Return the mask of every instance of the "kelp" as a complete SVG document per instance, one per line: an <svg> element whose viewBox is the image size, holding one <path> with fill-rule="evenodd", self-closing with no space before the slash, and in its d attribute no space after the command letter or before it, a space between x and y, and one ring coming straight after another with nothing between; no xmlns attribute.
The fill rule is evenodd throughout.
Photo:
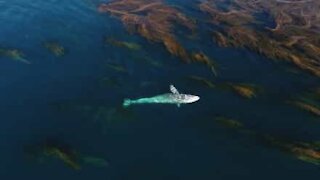
<svg viewBox="0 0 320 180"><path fill-rule="evenodd" d="M319 117L320 115L320 95L317 88L311 88L304 91L304 92L298 95L296 95L288 101L288 103L297 107L317 117Z"/></svg>
<svg viewBox="0 0 320 180"><path fill-rule="evenodd" d="M42 43L43 47L47 49L50 52L57 57L61 57L65 55L66 54L66 50L59 42L55 41L47 41Z"/></svg>
<svg viewBox="0 0 320 180"><path fill-rule="evenodd" d="M198 82L204 85L209 88L215 88L216 86L215 84L208 79L207 79L203 77L192 75L193 76L188 76L187 78L193 81Z"/></svg>
<svg viewBox="0 0 320 180"><path fill-rule="evenodd" d="M250 99L256 97L256 94L257 88L254 88L256 87L250 84L240 84L232 83L228 83L228 84L234 92L243 97Z"/></svg>
<svg viewBox="0 0 320 180"><path fill-rule="evenodd" d="M216 76L217 76L217 73L213 60L210 59L207 55L202 52L197 52L199 53L192 53L191 58L192 56L192 60L195 62L198 62L206 65L211 68L212 73Z"/></svg>
<svg viewBox="0 0 320 180"><path fill-rule="evenodd" d="M257 93L263 90L262 89L262 88L256 85L244 83L237 83L229 82L225 82L217 85L217 88L221 90L234 92L236 94L242 97L247 99L251 99L257 97Z"/></svg>
<svg viewBox="0 0 320 180"><path fill-rule="evenodd" d="M266 1L257 1L253 0L245 1L236 0L231 2L227 0L206 0L199 3L199 9L210 16L210 23L218 27L213 33L214 40L219 46L226 47L234 47L250 49L267 57L276 60L281 60L290 62L302 69L312 73L317 76L320 76L320 35L320 13L319 9L320 5L320 1L295 1L291 0L285 1L274 0ZM276 23L275 27L271 27L268 17L261 21L258 14L266 14ZM224 3L227 7L222 8L217 4Z"/></svg>
<svg viewBox="0 0 320 180"><path fill-rule="evenodd" d="M220 116L221 117L217 117L213 120L216 122L225 127L233 129L239 129L244 128L244 126L240 121L224 117Z"/></svg>
<svg viewBox="0 0 320 180"><path fill-rule="evenodd" d="M39 162L44 163L50 159L51 158L57 159L58 160L62 162L68 167L69 167L74 170L81 170L84 164L85 165L92 165L96 167L107 167L109 163L103 158L93 156L89 156L83 155L72 148L68 145L56 139L47 138L44 142L37 144L35 144L26 146L25 151L29 157L32 157Z"/></svg>
<svg viewBox="0 0 320 180"><path fill-rule="evenodd" d="M165 4L160 0L121 0L119 1L113 1L109 3L105 3L101 4L98 8L99 12L107 12L121 19L123 23L130 32L139 34L150 41L163 43L167 50L172 54L176 56L180 57L186 61L190 60L185 49L179 43L174 36L173 33L174 21L192 30L196 29L195 28L195 24L183 14L177 10Z"/></svg>
<svg viewBox="0 0 320 180"><path fill-rule="evenodd" d="M261 92L262 88L257 86L257 85L242 83L236 83L226 82L214 83L210 80L206 78L198 76L192 75L190 76L188 76L187 79L197 82L198 82L204 85L209 88L215 88L224 91L231 91L242 97L249 99L251 99L257 97L258 92Z"/></svg>
<svg viewBox="0 0 320 180"><path fill-rule="evenodd" d="M98 11L102 13L108 13L120 19L130 33L137 33L151 42L162 43L165 47L168 52L174 56L178 57L187 63L194 62L194 61L203 63L207 65L212 69L213 65L202 53L198 54L192 54L187 51L178 41L175 36L173 30L177 23L193 32L196 28L196 25L194 21L175 8L166 4L161 0L119 0L117 1L112 1L108 3L103 3L98 7Z"/></svg>
<svg viewBox="0 0 320 180"><path fill-rule="evenodd" d="M23 52L17 49L5 48L0 48L0 56L1 56L17 61L27 64L31 64L31 62L24 58L25 56Z"/></svg>
<svg viewBox="0 0 320 180"><path fill-rule="evenodd" d="M140 50L141 48L141 46L139 44L131 42L121 41L111 37L105 37L105 42L112 45L113 46L125 48L131 50Z"/></svg>
<svg viewBox="0 0 320 180"><path fill-rule="evenodd" d="M317 105L313 103L301 100L297 100L297 101L290 102L294 105L314 115L319 117L320 115L320 107Z"/></svg>
<svg viewBox="0 0 320 180"><path fill-rule="evenodd" d="M320 165L320 151L319 146L312 142L305 142L286 140L281 139L268 135L263 135L263 140L267 142L268 144L281 150L288 153L294 157L305 162L314 164L316 165Z"/></svg>
<svg viewBox="0 0 320 180"><path fill-rule="evenodd" d="M82 158L82 160L84 163L92 165L96 167L107 167L109 165L108 161L107 161L103 158L96 157L90 156L86 156Z"/></svg>
<svg viewBox="0 0 320 180"><path fill-rule="evenodd" d="M163 68L164 66L164 64L159 61L156 60L149 57L134 57L133 60L138 61L138 62L153 66L153 67L158 68Z"/></svg>
<svg viewBox="0 0 320 180"><path fill-rule="evenodd" d="M319 142L299 141L285 139L280 137L268 134L260 133L254 130L248 128L243 125L240 121L229 118L224 117L220 116L215 118L215 122L223 126L236 132L241 135L246 135L255 138L257 142L263 143L266 147L276 149L288 154L297 159L301 160L305 162L310 163L317 165L320 165L320 147Z"/></svg>

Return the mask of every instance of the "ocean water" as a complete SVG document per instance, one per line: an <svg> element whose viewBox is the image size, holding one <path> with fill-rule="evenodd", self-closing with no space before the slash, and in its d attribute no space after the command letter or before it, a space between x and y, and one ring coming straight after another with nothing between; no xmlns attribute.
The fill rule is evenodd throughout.
<svg viewBox="0 0 320 180"><path fill-rule="evenodd" d="M260 134L270 134L288 139L303 141L316 141L320 135L320 124L315 117L285 103L286 99L294 97L319 83L317 78L292 66L273 61L247 50L219 47L211 41L208 24L198 23L201 36L194 40L183 38L189 33L182 29L176 29L176 35L188 49L201 50L214 59L217 65L218 77L214 76L208 68L200 64L185 64L179 58L171 56L161 44L152 43L137 35L128 33L119 20L107 14L100 14L97 10L98 3L108 1L80 0L0 0L0 48L13 48L21 50L30 64L21 63L6 57L0 57L0 110L1 114L0 135L0 179L6 180L25 179L41 180L65 179L156 180L234 179L238 178L255 179L311 179L320 176L319 166L304 162L277 149L267 146L256 138L218 125L213 119L218 116L224 116L239 120L249 129ZM106 161L107 165L102 167L83 163L81 170L75 170L67 166L60 159L47 157L40 162L26 151L26 147L39 145L48 139L53 139L86 156L100 157ZM201 96L200 101L189 105L183 105L179 108L174 105L138 105L122 110L121 105L124 98L146 97L169 92L169 84L174 84L179 91ZM187 78L192 75L200 76L217 83L229 82L254 84L263 88L263 92L256 98L250 100L240 97L232 92L219 89L211 89ZM109 37L139 44L143 49L136 51L112 46L104 42L104 37ZM66 48L65 56L57 58L42 45L47 41L57 41ZM169 3L180 7L186 14L201 18L202 14L191 8L194 1L169 1ZM122 66L121 71L109 67L110 63ZM299 72L293 73L288 68Z"/></svg>

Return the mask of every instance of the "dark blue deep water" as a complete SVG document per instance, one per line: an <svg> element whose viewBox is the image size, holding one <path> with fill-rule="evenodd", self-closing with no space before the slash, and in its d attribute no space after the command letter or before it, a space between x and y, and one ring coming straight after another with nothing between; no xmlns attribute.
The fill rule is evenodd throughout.
<svg viewBox="0 0 320 180"><path fill-rule="evenodd" d="M177 36L187 49L200 50L215 60L220 74L216 78L208 68L200 64L185 64L179 58L171 56L161 44L152 43L137 35L129 34L119 20L107 14L97 13L97 5L104 1L84 0L0 0L0 48L20 49L31 64L22 63L3 56L0 57L0 180L28 179L39 180L75 179L79 180L94 179L127 180L153 180L266 179L287 179L296 180L316 178L320 176L319 166L301 161L278 149L266 145L257 138L245 133L239 133L213 122L214 117L223 116L239 120L248 128L260 134L270 134L284 138L302 141L316 141L320 135L320 123L311 115L285 103L284 99L292 97L319 83L318 79L304 72L292 73L293 67L273 61L249 51L229 48L221 48L211 41L209 27L204 23L198 23L202 35L194 40L183 38L187 32L177 30ZM53 141L66 145L83 156L90 156L104 159L108 165L99 166L88 163L81 163L81 170L74 170L57 158L43 155L39 152L29 152L27 147L40 147L45 141ZM169 92L169 84L173 84L182 92L199 95L201 101L188 105L183 105L179 108L173 105L143 105L122 109L121 105L124 98L146 97ZM200 76L215 82L251 83L264 88L263 93L252 100L242 98L232 92L219 89L211 89L186 77L192 75ZM143 49L136 51L112 46L103 41L104 36L139 44ZM56 57L42 45L47 41L57 41L67 49L64 57ZM195 2L191 1L169 1L178 5L187 14L201 17L200 13L189 7ZM120 71L110 67L110 63L124 68Z"/></svg>

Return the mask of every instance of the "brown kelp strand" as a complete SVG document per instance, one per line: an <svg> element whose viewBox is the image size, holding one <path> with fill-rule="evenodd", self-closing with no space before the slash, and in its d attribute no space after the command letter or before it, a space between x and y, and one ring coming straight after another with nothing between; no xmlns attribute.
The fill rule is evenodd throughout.
<svg viewBox="0 0 320 180"><path fill-rule="evenodd" d="M194 61L203 63L207 65L212 69L214 69L213 64L209 60L209 58L202 53L194 54L189 53L178 41L175 36L173 30L176 25L177 24L181 25L192 31L195 31L196 25L194 21L179 11L177 9L166 4L161 0L120 0L116 1L112 1L109 3L103 3L99 6L98 11L104 13L108 13L120 19L130 33L136 33L147 39L152 42L162 43L165 47L169 53L180 58L185 62L189 63Z"/></svg>
<svg viewBox="0 0 320 180"><path fill-rule="evenodd" d="M31 64L31 62L25 59L25 56L23 52L17 49L4 48L0 48L0 56L8 58L12 60L21 62L27 64Z"/></svg>
<svg viewBox="0 0 320 180"><path fill-rule="evenodd" d="M232 119L224 117L220 116L222 117L216 117L214 120L214 121L223 126L228 128L235 129L240 129L244 128L244 125L239 121Z"/></svg>
<svg viewBox="0 0 320 180"><path fill-rule="evenodd" d="M191 62L203 64L207 66L210 70L214 76L218 76L217 66L214 60L204 53L200 51L201 52L194 52L189 55L190 57Z"/></svg>
<svg viewBox="0 0 320 180"><path fill-rule="evenodd" d="M299 4L292 0L284 1L273 0L267 1L253 1L255 0L243 1L237 0L227 3L227 0L209 0L200 2L199 9L210 16L210 22L220 28L212 33L215 41L219 46L226 47L231 47L246 48L261 54L269 58L277 60L282 60L290 62L302 69L310 72L317 76L320 76L320 35L320 1L299 1ZM275 27L268 27L268 22L264 22L255 15L266 13L272 18L275 23ZM217 4L222 3L228 4L228 6L222 9Z"/></svg>
<svg viewBox="0 0 320 180"><path fill-rule="evenodd" d="M245 98L251 99L257 96L257 92L258 90L257 86L251 84L237 83L225 83L227 84L222 86L226 86L224 87L229 88L234 92L239 95Z"/></svg>
<svg viewBox="0 0 320 180"><path fill-rule="evenodd" d="M257 86L257 85L242 83L234 83L226 82L218 83L214 83L210 80L206 78L198 76L192 75L193 76L188 76L187 79L200 83L204 85L209 88L215 88L224 91L231 91L242 97L249 99L251 99L257 97L258 92L262 92L262 88Z"/></svg>
<svg viewBox="0 0 320 180"><path fill-rule="evenodd" d="M121 121L125 119L130 120L128 119L132 119L133 115L131 111L128 110L121 107L112 107L98 106L100 107L96 107L92 113L92 115L93 119L98 121L113 122Z"/></svg>
<svg viewBox="0 0 320 180"><path fill-rule="evenodd" d="M319 142L298 141L288 140L283 139L269 134L264 134L247 128L240 122L236 120L224 117L217 117L215 120L217 123L225 127L233 130L239 134L254 137L258 141L259 141L269 148L277 149L288 154L297 159L310 163L317 165L320 165L320 147Z"/></svg>
<svg viewBox="0 0 320 180"><path fill-rule="evenodd" d="M256 97L255 89L251 86L243 85L239 84L241 85L231 85L232 89L237 93L242 96L250 99L251 98Z"/></svg>
<svg viewBox="0 0 320 180"><path fill-rule="evenodd" d="M45 41L47 42L43 42L43 44L42 44L44 48L46 48L50 52L57 57L61 57L65 55L66 54L66 50L59 42L53 41Z"/></svg>
<svg viewBox="0 0 320 180"><path fill-rule="evenodd" d="M301 142L289 141L285 141L281 139L273 137L269 135L265 135L263 140L274 147L288 153L294 157L305 162L311 163L316 165L320 165L320 150L317 144L312 142Z"/></svg>
<svg viewBox="0 0 320 180"><path fill-rule="evenodd" d="M291 99L293 100L288 101L288 103L297 107L317 117L319 117L320 115L320 95L317 88L315 87L313 87L298 95L293 98Z"/></svg>
<svg viewBox="0 0 320 180"><path fill-rule="evenodd" d="M112 45L112 46L126 48L130 50L140 50L141 48L141 46L139 44L131 42L121 41L111 37L105 37L105 42Z"/></svg>
<svg viewBox="0 0 320 180"><path fill-rule="evenodd" d="M202 52L197 52L199 53L192 53L191 58L192 56L192 60L195 62L198 62L206 65L211 68L212 73L216 76L217 76L217 72L216 68L214 64L214 61L207 56L207 55Z"/></svg>
<svg viewBox="0 0 320 180"><path fill-rule="evenodd" d="M320 115L320 108L318 104L317 106L317 104L306 101L301 100L297 100L297 101L290 102L294 105L300 108L301 109L306 111L314 115L319 117Z"/></svg>
<svg viewBox="0 0 320 180"><path fill-rule="evenodd" d="M204 85L205 86L209 88L214 88L216 87L214 83L208 79L207 79L203 77L192 75L193 76L188 76L187 79L197 82Z"/></svg>

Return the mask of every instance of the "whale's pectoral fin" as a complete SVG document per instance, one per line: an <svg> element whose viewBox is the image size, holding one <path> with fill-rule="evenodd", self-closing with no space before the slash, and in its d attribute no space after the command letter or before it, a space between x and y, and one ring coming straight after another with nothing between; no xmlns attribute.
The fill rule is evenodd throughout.
<svg viewBox="0 0 320 180"><path fill-rule="evenodd" d="M180 104L177 104L177 107L180 108Z"/></svg>
<svg viewBox="0 0 320 180"><path fill-rule="evenodd" d="M170 91L174 94L179 94L178 90L172 85L170 85Z"/></svg>

